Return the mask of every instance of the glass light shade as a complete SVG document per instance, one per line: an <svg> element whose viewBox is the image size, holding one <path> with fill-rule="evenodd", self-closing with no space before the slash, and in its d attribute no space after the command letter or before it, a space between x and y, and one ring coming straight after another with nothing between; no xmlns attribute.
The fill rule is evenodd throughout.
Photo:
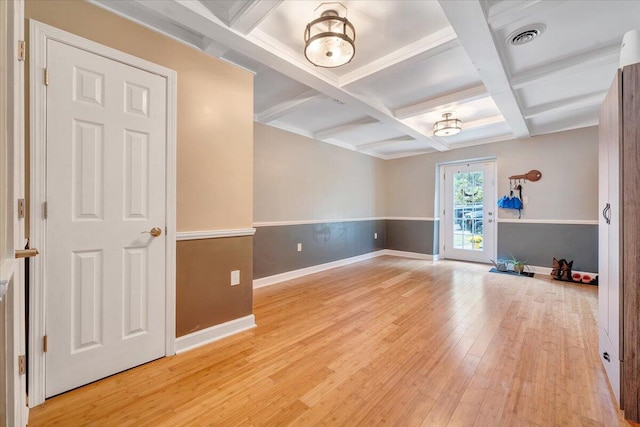
<svg viewBox="0 0 640 427"><path fill-rule="evenodd" d="M434 123L434 136L452 136L457 134L461 132L461 122L459 119L451 118L452 113L446 113L442 115L443 120Z"/></svg>
<svg viewBox="0 0 640 427"><path fill-rule="evenodd" d="M305 32L305 57L314 65L325 68L332 68L341 66L350 62L355 54L355 31L353 25L345 18L338 16L337 12L333 10L328 10L323 12L320 18L314 20L307 25Z"/></svg>

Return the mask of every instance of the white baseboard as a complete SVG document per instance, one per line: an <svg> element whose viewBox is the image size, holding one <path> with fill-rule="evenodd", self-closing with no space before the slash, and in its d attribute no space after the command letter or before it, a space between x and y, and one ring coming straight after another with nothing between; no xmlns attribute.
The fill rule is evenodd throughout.
<svg viewBox="0 0 640 427"><path fill-rule="evenodd" d="M176 355L235 334L252 328L256 326L254 314L246 316L217 325L180 337L176 338Z"/></svg>
<svg viewBox="0 0 640 427"><path fill-rule="evenodd" d="M385 250L382 250L373 252L353 257L343 259L332 262L317 265L301 269L286 272L258 279L254 279L253 284L254 289L266 286L312 274L362 261L383 255L385 255Z"/></svg>
<svg viewBox="0 0 640 427"><path fill-rule="evenodd" d="M439 255L432 255L420 253L402 251L386 249L382 252L386 252L382 255L388 255L409 258L435 261L439 259Z"/></svg>
<svg viewBox="0 0 640 427"><path fill-rule="evenodd" d="M332 262L317 265L301 269L294 270L279 274L258 279L254 279L253 284L254 289L263 287L312 274L362 261L377 257L386 255L427 260L437 260L439 255L432 255L410 252L391 250L385 249L353 257L343 259Z"/></svg>

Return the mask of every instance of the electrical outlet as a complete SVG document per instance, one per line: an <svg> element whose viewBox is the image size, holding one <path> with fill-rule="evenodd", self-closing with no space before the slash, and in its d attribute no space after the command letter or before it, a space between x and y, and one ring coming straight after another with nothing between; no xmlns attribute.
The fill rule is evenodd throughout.
<svg viewBox="0 0 640 427"><path fill-rule="evenodd" d="M302 245L303 244L299 243L297 245L297 251L300 252L302 251Z"/></svg>
<svg viewBox="0 0 640 427"><path fill-rule="evenodd" d="M240 284L240 271L238 270L233 270L235 271L231 271L231 286L235 286Z"/></svg>
<svg viewBox="0 0 640 427"><path fill-rule="evenodd" d="M525 203L525 205L529 203L529 201L528 196L523 196L523 200L522 201L524 205Z"/></svg>
<svg viewBox="0 0 640 427"><path fill-rule="evenodd" d="M374 232L374 239L377 239L378 237L377 231L375 234Z"/></svg>

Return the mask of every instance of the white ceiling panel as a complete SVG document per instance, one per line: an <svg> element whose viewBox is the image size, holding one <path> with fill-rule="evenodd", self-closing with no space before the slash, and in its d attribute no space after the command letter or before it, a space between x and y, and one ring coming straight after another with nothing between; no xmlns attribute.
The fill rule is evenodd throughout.
<svg viewBox="0 0 640 427"><path fill-rule="evenodd" d="M462 87L471 87L482 83L473 65L462 47L458 46L408 66L398 65L393 67L384 77L377 79L368 79L365 84L354 84L352 90L356 93L360 93L377 98L389 108L394 109L435 97Z"/></svg>
<svg viewBox="0 0 640 427"><path fill-rule="evenodd" d="M517 91L518 97L525 113L530 110L534 110L541 105L552 104L562 100L570 101L573 99L592 94L600 94L608 89L612 82L616 72L617 66L602 66L582 70L574 73L559 75L552 78L541 80L535 83L522 88ZM604 96L601 97L600 103Z"/></svg>
<svg viewBox="0 0 640 427"><path fill-rule="evenodd" d="M528 13L526 18L509 24L495 33L495 38L502 46L507 65L513 75L550 63L582 54L587 54L593 50L613 45L618 47L625 32L640 27L640 2L632 0L614 1L590 1L569 1L547 2L549 6L536 13ZM530 43L518 46L507 45L507 39L510 34L523 26L537 23L544 24L546 28L542 35Z"/></svg>
<svg viewBox="0 0 640 427"><path fill-rule="evenodd" d="M356 54L351 64L332 69L320 69L307 62L303 53L303 32L321 1L305 0L185 0L135 1L87 0L201 50L254 72L254 120L385 159L451 149L594 125L600 103L617 67L622 36L628 30L640 27L640 1L594 0L347 0L343 2L356 31ZM462 121L463 133L449 138L433 138L433 124L448 110ZM506 37L515 30L534 23L546 25L543 35L530 43L520 46L507 45Z"/></svg>
<svg viewBox="0 0 640 427"><path fill-rule="evenodd" d="M456 118L462 121L462 125L463 131L468 123L480 121L484 119L494 118L498 115L503 122L500 111L491 97L486 97L471 102L460 104L454 103L443 105L441 109L407 119L406 121L421 129L423 129L431 134L435 122L443 119L442 114L446 112L453 112L452 118Z"/></svg>
<svg viewBox="0 0 640 427"><path fill-rule="evenodd" d="M258 113L263 111L274 105L276 105L286 101L310 90L307 86L285 76L275 71L269 69L256 75L254 79L254 85L261 90L255 91L254 100L254 111Z"/></svg>
<svg viewBox="0 0 640 427"><path fill-rule="evenodd" d="M372 123L374 124L359 127L331 138L326 138L329 140L334 140L357 147L366 144L393 139L404 135L396 129L383 123Z"/></svg>
<svg viewBox="0 0 640 427"><path fill-rule="evenodd" d="M304 123L304 128L309 132L313 134L331 128L337 127L368 118L366 114L357 108L337 103L335 100L326 97L321 99L315 99L286 115L278 119L278 122L293 125L300 123Z"/></svg>
<svg viewBox="0 0 640 427"><path fill-rule="evenodd" d="M415 141L407 141L399 142L395 144L387 145L376 149L376 153L386 157L393 157L411 155L416 155L431 152L436 152L432 148L426 145L414 140Z"/></svg>
<svg viewBox="0 0 640 427"><path fill-rule="evenodd" d="M532 135L537 135L584 127L593 126L598 124L598 117L599 105L592 107L586 107L565 111L558 112L557 114L542 115L528 120L532 130Z"/></svg>
<svg viewBox="0 0 640 427"><path fill-rule="evenodd" d="M434 1L388 0L363 1L359 0L348 0L340 2L347 8L347 17L354 26L356 33L356 54L351 63L331 71L339 76L346 74L366 65L407 45L445 28L449 25L438 3ZM323 2L306 1L285 1L259 24L258 29L269 35L299 54L304 60L304 31L307 23L318 17L313 11Z"/></svg>

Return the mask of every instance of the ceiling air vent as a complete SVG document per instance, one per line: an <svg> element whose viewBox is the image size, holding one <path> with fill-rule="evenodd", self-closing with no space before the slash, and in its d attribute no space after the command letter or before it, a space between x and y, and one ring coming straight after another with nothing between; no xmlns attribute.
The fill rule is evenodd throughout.
<svg viewBox="0 0 640 427"><path fill-rule="evenodd" d="M536 24L521 28L513 32L508 36L508 40L509 44L516 46L521 45L528 43L532 41L541 35L544 31L546 27L542 24Z"/></svg>

